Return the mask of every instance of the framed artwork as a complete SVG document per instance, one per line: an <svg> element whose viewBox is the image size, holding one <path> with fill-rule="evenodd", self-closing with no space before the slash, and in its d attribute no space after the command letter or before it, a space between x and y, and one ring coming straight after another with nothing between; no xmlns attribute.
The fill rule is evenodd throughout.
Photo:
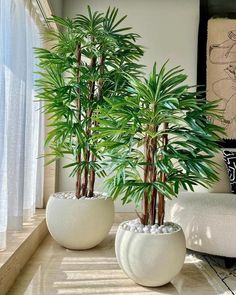
<svg viewBox="0 0 236 295"><path fill-rule="evenodd" d="M223 110L223 119L220 121L215 121L214 123L225 128L226 133L226 137L221 140L220 145L227 148L232 147L236 147L236 3L229 0L226 5L221 1L217 4L217 0L200 0L200 16L198 42L198 85L205 85L206 89L206 99L210 101L217 99L221 99L219 106L219 108Z"/></svg>

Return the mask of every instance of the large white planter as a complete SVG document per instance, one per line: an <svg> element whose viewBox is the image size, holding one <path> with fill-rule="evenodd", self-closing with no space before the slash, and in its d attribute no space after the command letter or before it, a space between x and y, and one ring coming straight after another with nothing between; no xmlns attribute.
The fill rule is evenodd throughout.
<svg viewBox="0 0 236 295"><path fill-rule="evenodd" d="M46 220L49 231L54 239L61 245L69 249L82 250L94 247L100 243L107 235L114 221L114 201L110 198L105 198L68 199L58 198L56 193L50 196L46 209Z"/></svg>
<svg viewBox="0 0 236 295"><path fill-rule="evenodd" d="M124 229L121 224L118 229L116 236L115 245L116 256L119 264L123 270L132 280L141 285L145 286L154 287L161 286L168 283L176 276L183 266L186 250L184 233L181 228L173 233L164 233L159 234L141 233L132 232Z"/></svg>

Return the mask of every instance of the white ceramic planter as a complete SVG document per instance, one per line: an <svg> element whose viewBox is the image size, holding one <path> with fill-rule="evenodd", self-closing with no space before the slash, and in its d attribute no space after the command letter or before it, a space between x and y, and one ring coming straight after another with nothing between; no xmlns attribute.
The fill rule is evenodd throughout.
<svg viewBox="0 0 236 295"><path fill-rule="evenodd" d="M115 245L116 256L120 266L129 277L138 284L145 286L154 287L161 286L168 283L176 276L183 266L186 250L184 233L180 227L179 230L172 233L159 234L141 233L137 233L129 231L123 229L121 224L118 229L116 236Z"/></svg>
<svg viewBox="0 0 236 295"><path fill-rule="evenodd" d="M50 196L46 209L46 220L49 231L54 239L61 245L69 249L82 250L94 247L100 243L107 235L114 221L114 203L111 198L75 199L64 199L56 197L57 193Z"/></svg>

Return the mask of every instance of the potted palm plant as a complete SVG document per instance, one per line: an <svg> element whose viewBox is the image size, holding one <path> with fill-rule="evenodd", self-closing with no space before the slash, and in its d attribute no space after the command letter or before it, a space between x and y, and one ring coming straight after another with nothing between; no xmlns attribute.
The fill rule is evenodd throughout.
<svg viewBox="0 0 236 295"><path fill-rule="evenodd" d="M131 32L129 27L120 27L126 16L117 19L118 9L108 9L106 13L94 12L88 7L88 15L78 15L73 18L62 18L54 15L49 21L56 24L59 30L49 29L45 35L45 39L51 49L35 48L36 55L39 61L39 78L36 85L38 89L38 98L44 102L44 112L48 115L50 124L50 131L47 136L46 144L51 150L50 155L54 161L65 156L70 156L71 162L65 166L72 169L71 175L76 177L75 192L68 192L56 193L50 197L46 210L46 219L49 230L55 240L65 247L72 249L87 249L93 247L103 240L113 223L114 207L112 199L102 194L94 192L95 176L105 176L104 170L100 163L101 157L96 147L96 142L92 141L93 133L92 128L99 123L92 117L95 109L104 104L105 100L112 96L121 97L127 95L128 79L124 73L128 73L132 76L140 74L141 66L136 63L143 54L142 48L136 42L138 35Z"/></svg>
<svg viewBox="0 0 236 295"><path fill-rule="evenodd" d="M217 102L209 102L197 97L202 96L196 89L183 83L187 77L178 66L167 71L165 63L157 74L156 64L148 79L135 79L130 77L131 83L130 94L122 100L113 99L108 101L106 108L99 108L98 115L99 126L96 130L101 138L100 147L107 156L112 166L112 175L107 179L107 184L110 194L114 199L121 197L124 204L134 201L138 206L142 202L142 212L137 212L138 218L121 224L118 229L115 242L115 250L119 265L129 277L139 284L146 286L160 286L166 284L179 272L183 265L185 254L185 240L183 232L180 226L165 220L165 199L171 199L177 197L180 188L193 190L194 185L200 184L204 186L209 186L218 179L215 164L211 159L220 147L216 144L223 129L214 125L209 118L214 117L220 118L220 113L217 109Z"/></svg>

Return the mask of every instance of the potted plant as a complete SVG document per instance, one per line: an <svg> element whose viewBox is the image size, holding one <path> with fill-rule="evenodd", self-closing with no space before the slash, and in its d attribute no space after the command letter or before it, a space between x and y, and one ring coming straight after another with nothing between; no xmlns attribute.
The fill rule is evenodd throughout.
<svg viewBox="0 0 236 295"><path fill-rule="evenodd" d="M214 117L220 118L220 113L217 109L217 102L210 102L198 97L202 95L194 88L182 83L188 78L178 66L167 71L165 63L157 74L155 65L148 79L135 79L130 77L132 87L129 95L122 100L110 99L106 108L98 108L98 120L101 124L96 129L102 139L100 147L109 157L112 167L112 174L106 182L111 196L115 199L121 197L124 204L134 201L138 207L142 202L142 213L137 213L139 219L123 222L119 227L116 235L115 248L118 263L127 275L137 283L146 286L160 286L169 282L182 268L185 256L185 240L183 232L180 226L165 220L165 199L171 199L177 197L180 188L193 190L194 185L200 184L204 186L208 186L218 179L216 171L216 165L211 159L219 148L217 144L222 128L214 125L209 118Z"/></svg>
<svg viewBox="0 0 236 295"><path fill-rule="evenodd" d="M117 19L118 9L108 9L106 13L92 12L88 6L88 15L78 15L73 18L62 18L54 15L49 21L56 24L59 30L49 29L45 35L45 40L49 43L50 49L38 48L34 49L39 62L39 78L36 85L38 89L38 98L44 102L44 112L48 115L51 129L47 135L46 144L51 150L49 156L53 157L51 162L68 155L72 158L71 163L65 166L72 169L71 176L76 176L76 192L62 192L53 194L50 198L46 210L46 219L49 230L55 240L63 246L72 249L87 249L95 246L104 239L113 222L114 208L112 199L102 194L94 192L95 177L106 175L100 162L101 156L96 147L96 141L92 141L93 133L92 127L99 125L97 121L92 118L95 108L104 104L105 100L112 96L121 97L127 95L128 79L124 73L128 73L132 76L140 74L141 66L136 63L144 52L136 42L138 35L131 32L129 27L120 27L126 16Z"/></svg>

